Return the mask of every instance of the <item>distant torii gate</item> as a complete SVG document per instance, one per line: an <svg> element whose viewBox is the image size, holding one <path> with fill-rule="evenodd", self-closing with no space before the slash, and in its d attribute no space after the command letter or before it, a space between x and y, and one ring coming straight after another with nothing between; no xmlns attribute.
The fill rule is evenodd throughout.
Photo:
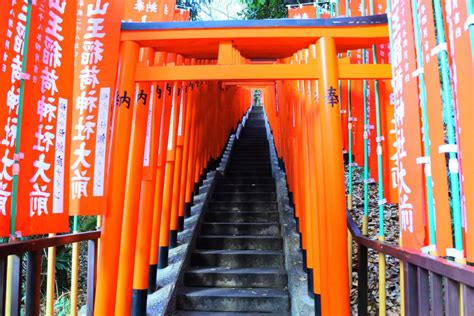
<svg viewBox="0 0 474 316"><path fill-rule="evenodd" d="M348 18L336 18L324 20L277 20L243 21L138 23L126 22L122 24L121 48L118 87L119 95L133 90L135 82L207 80L217 80L231 83L277 80L299 80L318 79L318 94L326 97L327 91L338 86L338 79L391 79L391 64L373 64L353 65L346 59L338 59L337 54L351 50L361 49L390 42L386 15ZM341 154L342 144L342 134L339 105L320 107L321 130L325 132L322 146L324 171L327 176L325 184L325 200L330 202L331 213L326 210L328 215L323 224L331 228L323 231L325 242L325 257L320 264L320 274L326 279L321 281L322 305L329 315L348 314L349 294L346 213L343 158ZM96 307L96 314L103 314L111 304L115 304L115 297L109 294L111 275L117 272L110 268L117 264L118 244L112 239L120 233L119 217L121 212L111 212L104 226L99 256ZM154 60L149 57L146 62L137 63L140 48L177 54L196 60L193 65L154 66ZM309 48L311 56L308 63L281 63L280 60L287 58L300 50ZM120 129L121 122L130 121L133 115L125 106L117 110L118 124L113 129ZM122 156L122 149L119 145L111 155ZM200 60L213 60L204 65ZM328 262L327 258L339 259ZM126 166L115 165L124 170Z"/></svg>

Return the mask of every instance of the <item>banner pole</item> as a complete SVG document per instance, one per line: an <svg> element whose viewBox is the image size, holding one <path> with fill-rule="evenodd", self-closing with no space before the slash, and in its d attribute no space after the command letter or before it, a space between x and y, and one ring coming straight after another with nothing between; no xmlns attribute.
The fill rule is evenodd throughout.
<svg viewBox="0 0 474 316"><path fill-rule="evenodd" d="M71 306L70 310L71 316L77 316L77 312L78 282L78 278L79 256L79 243L72 243L72 253L71 276L71 294L70 298ZM78 222L78 216L73 216L73 233L79 233Z"/></svg>
<svg viewBox="0 0 474 316"><path fill-rule="evenodd" d="M453 148L447 150L449 157L449 166L448 171L451 190L452 214L454 225L454 238L456 261L460 263L465 263L462 234L462 217L459 172L459 162L457 156L456 131L453 106L453 95L450 78L447 48L439 50L438 59L440 63L442 82L442 93L444 117L446 122L447 138L447 148ZM440 0L433 1L433 8L435 17L436 37L438 47L448 47L446 42L442 9ZM439 150L442 151L441 147Z"/></svg>
<svg viewBox="0 0 474 316"><path fill-rule="evenodd" d="M368 235L368 227L369 199L369 190L368 186L370 173L369 166L369 144L368 142L369 138L368 117L367 108L368 104L367 99L367 80L363 79L363 129L364 131L363 136L364 152L363 183L363 194L364 198L362 231L363 235L366 236ZM364 64L367 62L366 57L366 50L362 48L362 63ZM365 14L365 2L366 1L362 0L361 5L362 11L361 15L364 16Z"/></svg>
<svg viewBox="0 0 474 316"><path fill-rule="evenodd" d="M22 117L22 113L24 100L25 84L25 79L23 76L20 80L19 101L17 110L18 110L17 126L15 142L14 161L12 189L11 211L10 228L10 239L16 239L15 233L16 227L17 202L18 186L18 178L19 168L21 135ZM29 33L31 25L32 0L28 0L27 15L26 22L24 46L23 47L22 74L26 74L27 60L28 49L29 39Z"/></svg>

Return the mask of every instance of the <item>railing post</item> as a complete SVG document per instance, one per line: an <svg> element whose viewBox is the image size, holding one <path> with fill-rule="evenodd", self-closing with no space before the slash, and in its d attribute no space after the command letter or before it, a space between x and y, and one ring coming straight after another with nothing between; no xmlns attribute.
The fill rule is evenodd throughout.
<svg viewBox="0 0 474 316"><path fill-rule="evenodd" d="M40 313L41 282L41 269L42 257L41 250L36 250L34 251L28 252L27 266L26 285L26 315L39 315Z"/></svg>
<svg viewBox="0 0 474 316"><path fill-rule="evenodd" d="M0 257L0 315L5 315L6 290L6 286L7 268L7 259L2 257L1 259Z"/></svg>
<svg viewBox="0 0 474 316"><path fill-rule="evenodd" d="M363 246L362 244L358 244L358 304L358 315L367 315L368 305L368 251L367 247Z"/></svg>
<svg viewBox="0 0 474 316"><path fill-rule="evenodd" d="M474 288L464 285L462 285L462 289L463 309L464 315L474 315Z"/></svg>
<svg viewBox="0 0 474 316"><path fill-rule="evenodd" d="M421 315L428 315L430 312L430 295L429 276L428 271L422 268L418 267L417 270L417 274L418 306L418 310Z"/></svg>
<svg viewBox="0 0 474 316"><path fill-rule="evenodd" d="M417 267L405 261L403 265L404 269L403 273L404 283L404 295L405 311L405 315L409 316L414 315L419 315L418 304L418 292L417 271Z"/></svg>
<svg viewBox="0 0 474 316"><path fill-rule="evenodd" d="M18 256L12 255L10 261L11 259L11 270L12 278L10 304L10 314L13 316L19 316L20 314L21 295L22 275L22 259Z"/></svg>
<svg viewBox="0 0 474 316"><path fill-rule="evenodd" d="M88 241L88 246L87 269L87 304L86 302L87 307L86 316L92 316L94 313L94 303L95 295L96 279L97 257L97 242L99 242L95 239Z"/></svg>
<svg viewBox="0 0 474 316"><path fill-rule="evenodd" d="M445 278L445 284L444 291L445 297L446 315L460 315L460 294L460 284L457 282L448 278Z"/></svg>

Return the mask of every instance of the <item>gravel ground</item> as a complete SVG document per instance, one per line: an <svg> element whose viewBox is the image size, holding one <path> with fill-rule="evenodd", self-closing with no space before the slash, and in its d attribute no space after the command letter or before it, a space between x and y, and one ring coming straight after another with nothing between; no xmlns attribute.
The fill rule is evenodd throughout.
<svg viewBox="0 0 474 316"><path fill-rule="evenodd" d="M386 285L387 307L387 315L400 315L400 297L399 274L400 270L399 261L392 257L386 256ZM368 305L369 315L377 315L379 298L378 291L378 259L377 254L373 251L369 250L368 254L369 265L368 282L369 286L368 301ZM353 200L354 208L352 212L353 219L359 226L362 230L363 206L363 169L359 167L353 167ZM397 204L386 204L384 216L385 228L385 239L387 243L398 244L399 235L398 214ZM378 199L377 184L369 184L369 211L368 234L371 239L377 240L378 236L378 227L379 223L377 203ZM351 300L352 314L357 316L357 248L355 242L353 245L353 267L351 293ZM348 176L347 167L346 169L346 183Z"/></svg>

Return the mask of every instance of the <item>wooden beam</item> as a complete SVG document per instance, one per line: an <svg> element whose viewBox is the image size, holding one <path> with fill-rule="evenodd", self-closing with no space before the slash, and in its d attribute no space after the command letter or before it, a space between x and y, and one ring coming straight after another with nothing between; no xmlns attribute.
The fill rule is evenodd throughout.
<svg viewBox="0 0 474 316"><path fill-rule="evenodd" d="M223 83L223 86L232 86L234 85L248 87L254 87L271 86L275 85L275 81L261 80L263 81L227 81Z"/></svg>
<svg viewBox="0 0 474 316"><path fill-rule="evenodd" d="M235 64L234 63L234 50L233 46L232 41L228 40L224 41L219 42L218 60L218 64L225 65Z"/></svg>
<svg viewBox="0 0 474 316"><path fill-rule="evenodd" d="M390 64L350 64L343 62L339 62L339 79L349 79L353 80L362 79L375 79L386 80L392 78L392 68Z"/></svg>
<svg viewBox="0 0 474 316"><path fill-rule="evenodd" d="M317 79L316 65L276 64L242 64L238 65L206 65L184 66L167 66L137 67L135 81L169 81L192 80L212 80L231 81L280 80ZM391 79L391 65L387 64L370 64L360 65L339 63L339 78L355 80L360 79Z"/></svg>

